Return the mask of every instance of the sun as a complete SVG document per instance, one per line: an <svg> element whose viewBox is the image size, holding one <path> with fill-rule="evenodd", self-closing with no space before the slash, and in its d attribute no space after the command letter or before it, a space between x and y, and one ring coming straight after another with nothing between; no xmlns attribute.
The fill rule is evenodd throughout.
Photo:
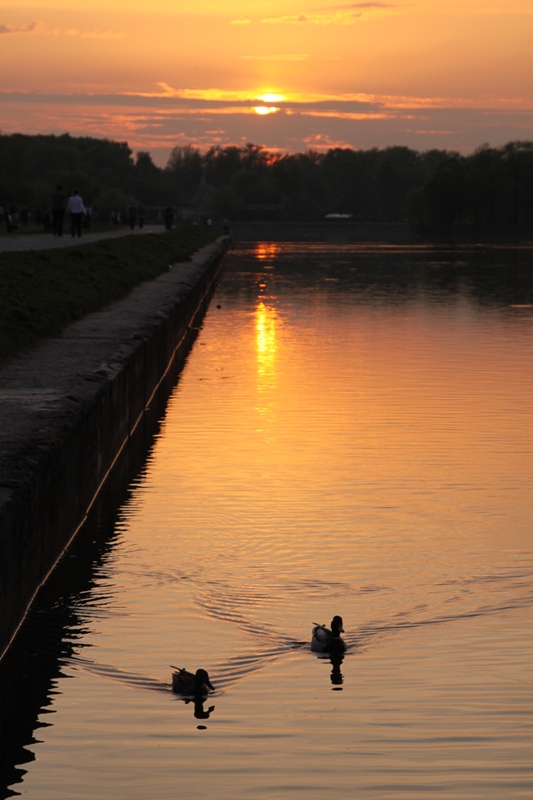
<svg viewBox="0 0 533 800"><path fill-rule="evenodd" d="M287 100L286 96L280 93L271 91L266 91L261 94L258 94L255 99L262 101L263 105L254 107L253 109L256 114L263 116L274 114L280 111L279 107L269 104L283 102Z"/></svg>
<svg viewBox="0 0 533 800"><path fill-rule="evenodd" d="M257 106L253 109L256 114L264 116L265 115L273 114L279 112L280 109L278 107L266 106Z"/></svg>

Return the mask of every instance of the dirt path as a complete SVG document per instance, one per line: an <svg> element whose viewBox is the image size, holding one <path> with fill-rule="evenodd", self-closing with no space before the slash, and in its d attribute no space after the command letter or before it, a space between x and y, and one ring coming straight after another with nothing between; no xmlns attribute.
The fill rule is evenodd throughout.
<svg viewBox="0 0 533 800"><path fill-rule="evenodd" d="M54 236L50 233L39 233L26 235L19 233L0 235L0 252L9 252L53 249L83 245L102 240L119 238L131 235L138 235L162 233L165 228L161 225L148 225L142 229L136 228L132 231L128 228L122 228L118 230L103 232L89 232L83 233L81 238L73 237L69 234L58 237Z"/></svg>

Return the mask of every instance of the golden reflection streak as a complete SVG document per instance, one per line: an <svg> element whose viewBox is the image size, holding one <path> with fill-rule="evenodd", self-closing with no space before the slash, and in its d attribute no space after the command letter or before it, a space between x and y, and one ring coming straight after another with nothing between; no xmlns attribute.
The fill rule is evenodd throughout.
<svg viewBox="0 0 533 800"><path fill-rule="evenodd" d="M257 244L254 253L255 258L260 261L264 261L270 258L274 258L281 250L281 245L274 243L262 242Z"/></svg>
<svg viewBox="0 0 533 800"><path fill-rule="evenodd" d="M276 310L266 305L263 300L259 299L256 307L255 316L257 371L257 389L259 395L263 395L274 386L276 374L277 336L277 327L278 319ZM260 414L266 414L269 405L264 403L256 408Z"/></svg>

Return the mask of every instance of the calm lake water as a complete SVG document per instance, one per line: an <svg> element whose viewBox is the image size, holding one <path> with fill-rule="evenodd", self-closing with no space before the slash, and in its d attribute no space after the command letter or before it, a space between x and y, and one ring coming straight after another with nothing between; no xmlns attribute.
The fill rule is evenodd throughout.
<svg viewBox="0 0 533 800"><path fill-rule="evenodd" d="M0 667L4 733L2 798L14 791L34 800L330 798L340 791L353 798L422 798L508 800L533 797L533 403L533 255L531 251L410 249L349 244L241 243L232 255L141 471L129 485L116 475L31 612L16 643ZM170 691L171 665L207 669L217 690L203 706L186 703ZM343 615L348 652L340 666L309 650L312 622L329 623L334 613Z"/></svg>

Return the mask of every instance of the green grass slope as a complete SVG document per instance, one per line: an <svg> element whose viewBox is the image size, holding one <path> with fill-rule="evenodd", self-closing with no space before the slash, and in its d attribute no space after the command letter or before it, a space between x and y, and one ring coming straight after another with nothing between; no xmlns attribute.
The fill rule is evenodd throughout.
<svg viewBox="0 0 533 800"><path fill-rule="evenodd" d="M201 226L183 226L169 232L124 237L65 249L0 254L0 367L9 360L24 353L43 339L59 334L66 325L124 296L135 286L144 281L153 279L165 271L173 263L189 260L195 251L216 238L217 232Z"/></svg>

